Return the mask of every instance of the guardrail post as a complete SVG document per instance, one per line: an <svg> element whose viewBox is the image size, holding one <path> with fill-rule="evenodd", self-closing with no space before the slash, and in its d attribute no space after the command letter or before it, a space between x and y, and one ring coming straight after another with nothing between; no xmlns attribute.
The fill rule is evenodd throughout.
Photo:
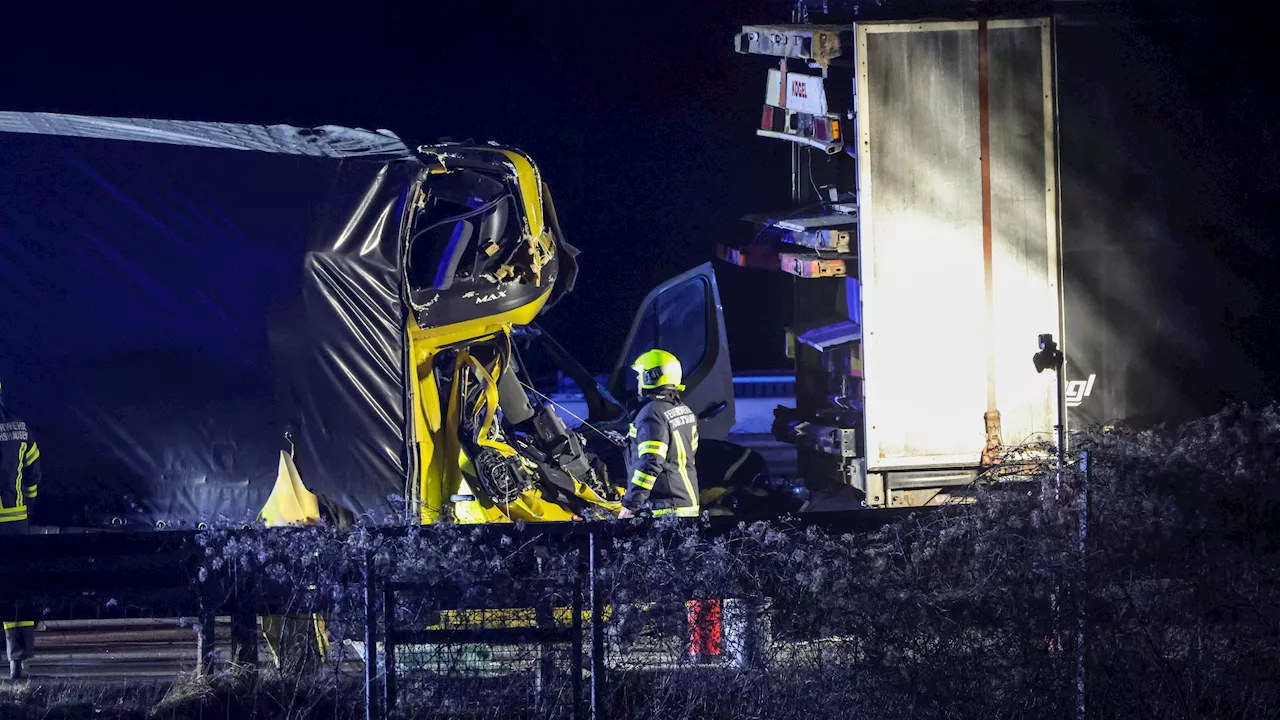
<svg viewBox="0 0 1280 720"><path fill-rule="evenodd" d="M396 663L395 654L396 650L395 627L395 598L394 587L388 582L384 584L383 599L384 631L384 684L385 710L388 714L395 708L397 700L396 673Z"/></svg>
<svg viewBox="0 0 1280 720"><path fill-rule="evenodd" d="M606 720L603 694L605 690L605 657L603 615L603 601L599 575L601 556L600 540L597 528L593 526L588 533L588 579L590 590L592 641L591 648L592 671L591 676L591 720Z"/></svg>
<svg viewBox="0 0 1280 720"><path fill-rule="evenodd" d="M556 661L552 643L540 641L536 644L537 661L534 676L535 696L533 705L535 710L544 714L558 702L558 698L547 690L556 688L557 672ZM558 589L547 588L542 597L534 603L535 627L540 630L555 631L557 625L554 613ZM543 573L543 558L535 558L536 574L541 577Z"/></svg>
<svg viewBox="0 0 1280 720"><path fill-rule="evenodd" d="M377 682L377 650L376 643L377 617L375 597L375 555L371 549L365 552L364 567L364 594L365 624L364 631L365 653L365 692L366 720L379 720Z"/></svg>
<svg viewBox="0 0 1280 720"><path fill-rule="evenodd" d="M1089 506L1089 489L1091 474L1091 458L1088 451L1082 451L1080 455L1081 486L1079 501L1079 538L1080 574L1077 584L1077 610L1078 633L1076 653L1076 689L1077 697L1076 716L1077 720L1084 720L1086 708L1086 607L1085 603L1088 591L1087 564L1087 541Z"/></svg>

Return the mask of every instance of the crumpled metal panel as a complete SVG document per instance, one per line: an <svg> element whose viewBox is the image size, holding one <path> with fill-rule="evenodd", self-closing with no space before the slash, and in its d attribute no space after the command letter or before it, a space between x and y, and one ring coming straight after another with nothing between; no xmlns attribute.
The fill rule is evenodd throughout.
<svg viewBox="0 0 1280 720"><path fill-rule="evenodd" d="M335 158L411 157L412 153L397 136L385 130L375 132L329 125L313 128L303 128L285 125L270 126L216 122L98 117L36 112L0 112L0 133L23 133L169 144Z"/></svg>

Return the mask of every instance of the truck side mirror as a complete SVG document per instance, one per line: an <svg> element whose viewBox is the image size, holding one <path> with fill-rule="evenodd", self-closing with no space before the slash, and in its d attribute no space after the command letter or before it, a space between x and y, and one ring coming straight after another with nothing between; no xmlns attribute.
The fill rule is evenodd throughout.
<svg viewBox="0 0 1280 720"><path fill-rule="evenodd" d="M720 401L709 406L697 415L699 420L705 420L713 418L722 413L728 407L727 402L723 401Z"/></svg>

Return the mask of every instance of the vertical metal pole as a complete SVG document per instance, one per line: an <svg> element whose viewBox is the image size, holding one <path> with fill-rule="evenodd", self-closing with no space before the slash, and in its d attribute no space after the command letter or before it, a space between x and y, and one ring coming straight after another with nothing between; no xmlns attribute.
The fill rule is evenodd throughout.
<svg viewBox="0 0 1280 720"><path fill-rule="evenodd" d="M572 682L572 717L576 720L580 717L582 705L583 643L583 628L582 615L584 607L584 594L585 588L584 577L588 560L581 556L575 579L572 598L572 642L571 659L573 671Z"/></svg>
<svg viewBox="0 0 1280 720"><path fill-rule="evenodd" d="M1060 120L1058 100L1057 23L1057 18L1051 13L1049 20L1048 34L1050 47L1048 60L1051 72L1051 95L1053 138L1053 167L1045 170L1052 172L1054 187L1054 222L1056 262L1057 300L1059 308L1058 323L1059 344L1064 354L1064 366L1066 361L1065 353L1069 346L1066 336L1065 327L1066 306L1065 301L1066 289L1063 247L1062 243L1063 233L1063 188L1061 168L1061 143Z"/></svg>
<svg viewBox="0 0 1280 720"><path fill-rule="evenodd" d="M384 706L387 713L391 712L396 705L396 674L395 651L396 647L395 634L395 602L394 589L389 582L384 584L383 601L384 631L384 691L385 701Z"/></svg>
<svg viewBox="0 0 1280 720"><path fill-rule="evenodd" d="M375 556L372 550L366 551L364 579L365 615L364 639L365 645L365 690L366 720L378 720L380 717L377 706L377 690L376 685L377 663L376 633L377 619L375 597Z"/></svg>
<svg viewBox="0 0 1280 720"><path fill-rule="evenodd" d="M792 197L792 203L795 208L800 208L802 196L801 173L801 159L799 147L793 143L791 149L792 185L791 189Z"/></svg>
<svg viewBox="0 0 1280 720"><path fill-rule="evenodd" d="M1065 396L1065 357L1057 370L1057 384L1058 388L1057 407L1058 433L1058 464L1060 473L1065 463L1066 441L1066 428L1067 422Z"/></svg>
<svg viewBox="0 0 1280 720"><path fill-rule="evenodd" d="M1056 411L1057 417L1055 429L1056 440L1055 499L1061 501L1061 489L1065 460L1066 440L1065 427L1066 423L1065 406L1065 359L1057 365L1055 372L1056 394Z"/></svg>
<svg viewBox="0 0 1280 720"><path fill-rule="evenodd" d="M802 175L801 166L802 157L798 143L791 143L790 151L791 157L791 192L793 209L797 209L801 206L803 186L801 180ZM787 64L786 58L781 58L780 63L780 103L785 106L785 99L787 95L787 80L786 76ZM798 1L791 11L791 22L797 25L800 21L800 4Z"/></svg>
<svg viewBox="0 0 1280 720"><path fill-rule="evenodd" d="M597 528L592 527L589 532L589 571L592 635L591 657L592 663L591 688L591 720L605 720L606 715L604 706L605 674L603 611L603 600L601 592L599 576L600 548Z"/></svg>
<svg viewBox="0 0 1280 720"><path fill-rule="evenodd" d="M1091 472L1089 452L1085 451L1080 455L1081 477L1079 535L1080 573L1077 592L1077 611L1078 633L1076 653L1076 689L1077 693L1076 720L1084 720L1086 707L1085 684L1086 658L1086 608L1085 601L1088 593L1086 544L1087 539L1089 508L1089 483Z"/></svg>
<svg viewBox="0 0 1280 720"><path fill-rule="evenodd" d="M197 588L199 607L197 637L197 675L207 675L212 671L216 657L216 636L215 632L216 610L213 588L215 579L220 576L202 559L199 568L203 575Z"/></svg>

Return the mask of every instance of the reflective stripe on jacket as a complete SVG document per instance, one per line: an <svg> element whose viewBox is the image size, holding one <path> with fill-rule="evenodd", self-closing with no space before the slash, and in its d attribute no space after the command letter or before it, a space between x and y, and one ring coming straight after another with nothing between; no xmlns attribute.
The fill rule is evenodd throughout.
<svg viewBox="0 0 1280 720"><path fill-rule="evenodd" d="M28 520L28 508L38 496L38 485L40 478L40 451L24 421L0 414L0 523Z"/></svg>

